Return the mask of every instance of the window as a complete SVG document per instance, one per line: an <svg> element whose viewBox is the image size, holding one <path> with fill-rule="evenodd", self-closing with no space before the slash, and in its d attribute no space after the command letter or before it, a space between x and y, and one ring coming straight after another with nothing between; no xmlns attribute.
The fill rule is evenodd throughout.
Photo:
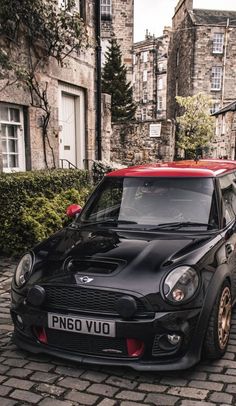
<svg viewBox="0 0 236 406"><path fill-rule="evenodd" d="M146 121L147 117L147 111L145 107L142 111L142 121Z"/></svg>
<svg viewBox="0 0 236 406"><path fill-rule="evenodd" d="M161 78L158 79L158 85L157 83L158 87L157 85L158 89L158 90L162 90L163 88L163 79Z"/></svg>
<svg viewBox="0 0 236 406"><path fill-rule="evenodd" d="M149 52L145 51L143 52L142 53L142 60L145 64L148 60L148 53Z"/></svg>
<svg viewBox="0 0 236 406"><path fill-rule="evenodd" d="M223 53L224 41L224 34L222 33L215 33L213 39L213 53Z"/></svg>
<svg viewBox="0 0 236 406"><path fill-rule="evenodd" d="M111 19L112 13L112 0L101 0L101 17L103 20L107 20Z"/></svg>
<svg viewBox="0 0 236 406"><path fill-rule="evenodd" d="M144 70L143 73L143 82L147 82L147 70Z"/></svg>
<svg viewBox="0 0 236 406"><path fill-rule="evenodd" d="M216 112L220 109L220 104L218 103L213 103L211 108L210 111L211 115L212 114Z"/></svg>
<svg viewBox="0 0 236 406"><path fill-rule="evenodd" d="M148 101L148 94L147 90L144 90L143 93L143 103L147 103Z"/></svg>
<svg viewBox="0 0 236 406"><path fill-rule="evenodd" d="M160 111L162 110L163 106L163 97L162 96L158 96L157 99L157 110Z"/></svg>
<svg viewBox="0 0 236 406"><path fill-rule="evenodd" d="M233 220L235 220L236 210L236 193L235 176L235 172L234 174L230 174L219 178L220 186L222 194L223 202L224 222L223 226L224 226Z"/></svg>
<svg viewBox="0 0 236 406"><path fill-rule="evenodd" d="M211 90L221 90L222 82L222 67L218 66L216 67L212 67L212 75L211 86Z"/></svg>
<svg viewBox="0 0 236 406"><path fill-rule="evenodd" d="M25 159L24 148L23 129L22 124L23 118L23 114L22 110L18 107L9 106L2 104L0 107L0 118L1 140L2 148L3 164L3 168L4 172L9 172L13 170L25 170Z"/></svg>

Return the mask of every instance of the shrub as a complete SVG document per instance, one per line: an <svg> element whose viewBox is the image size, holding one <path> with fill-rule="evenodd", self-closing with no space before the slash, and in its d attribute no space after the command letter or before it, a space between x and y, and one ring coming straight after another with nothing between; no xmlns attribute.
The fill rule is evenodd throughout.
<svg viewBox="0 0 236 406"><path fill-rule="evenodd" d="M18 254L22 252L60 228L64 225L66 220L65 211L66 207L71 203L84 204L85 200L91 189L91 185L87 171L77 170L53 170L49 171L39 171L22 173L4 174L0 175L0 222L1 226L0 231L0 252L7 254Z"/></svg>

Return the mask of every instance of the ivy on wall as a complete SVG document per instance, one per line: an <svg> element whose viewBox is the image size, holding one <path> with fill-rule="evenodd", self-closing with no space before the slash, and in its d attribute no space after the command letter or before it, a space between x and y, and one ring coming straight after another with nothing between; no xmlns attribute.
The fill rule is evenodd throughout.
<svg viewBox="0 0 236 406"><path fill-rule="evenodd" d="M54 167L56 166L53 148L50 141L49 132L49 128L52 110L49 102L48 91L48 83L42 81L41 72L47 71L51 60L56 60L60 68L68 62L68 56L82 49L88 47L88 38L85 25L79 13L75 7L75 0L69 0L63 8L58 7L58 0L0 0L0 82L0 90L13 84L17 84L30 94L31 102L31 106L40 109L43 147L45 166L49 167L47 152L48 148L51 152Z"/></svg>

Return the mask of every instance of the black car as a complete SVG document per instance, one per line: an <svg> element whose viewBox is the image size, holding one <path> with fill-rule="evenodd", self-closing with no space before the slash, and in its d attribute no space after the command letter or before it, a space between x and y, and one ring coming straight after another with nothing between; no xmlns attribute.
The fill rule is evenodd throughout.
<svg viewBox="0 0 236 406"><path fill-rule="evenodd" d="M22 257L16 269L12 284L12 297L11 314L14 325L14 341L20 347L34 353L44 353L86 363L129 366L138 370L170 370L187 368L199 361L202 355L215 359L221 357L226 350L230 332L231 314L236 295L236 162L219 160L201 160L197 162L183 161L135 167L120 170L108 174L97 187L82 210L79 206L70 206L67 212L75 217L71 224L38 245Z"/></svg>

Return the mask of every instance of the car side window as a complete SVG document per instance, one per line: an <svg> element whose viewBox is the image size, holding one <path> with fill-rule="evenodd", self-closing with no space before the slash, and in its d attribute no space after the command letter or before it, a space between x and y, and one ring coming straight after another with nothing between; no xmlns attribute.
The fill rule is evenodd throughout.
<svg viewBox="0 0 236 406"><path fill-rule="evenodd" d="M224 220L225 224L227 224L234 220L236 215L236 191L235 174L232 173L227 175L220 178L219 179L222 196L223 202L223 212Z"/></svg>

